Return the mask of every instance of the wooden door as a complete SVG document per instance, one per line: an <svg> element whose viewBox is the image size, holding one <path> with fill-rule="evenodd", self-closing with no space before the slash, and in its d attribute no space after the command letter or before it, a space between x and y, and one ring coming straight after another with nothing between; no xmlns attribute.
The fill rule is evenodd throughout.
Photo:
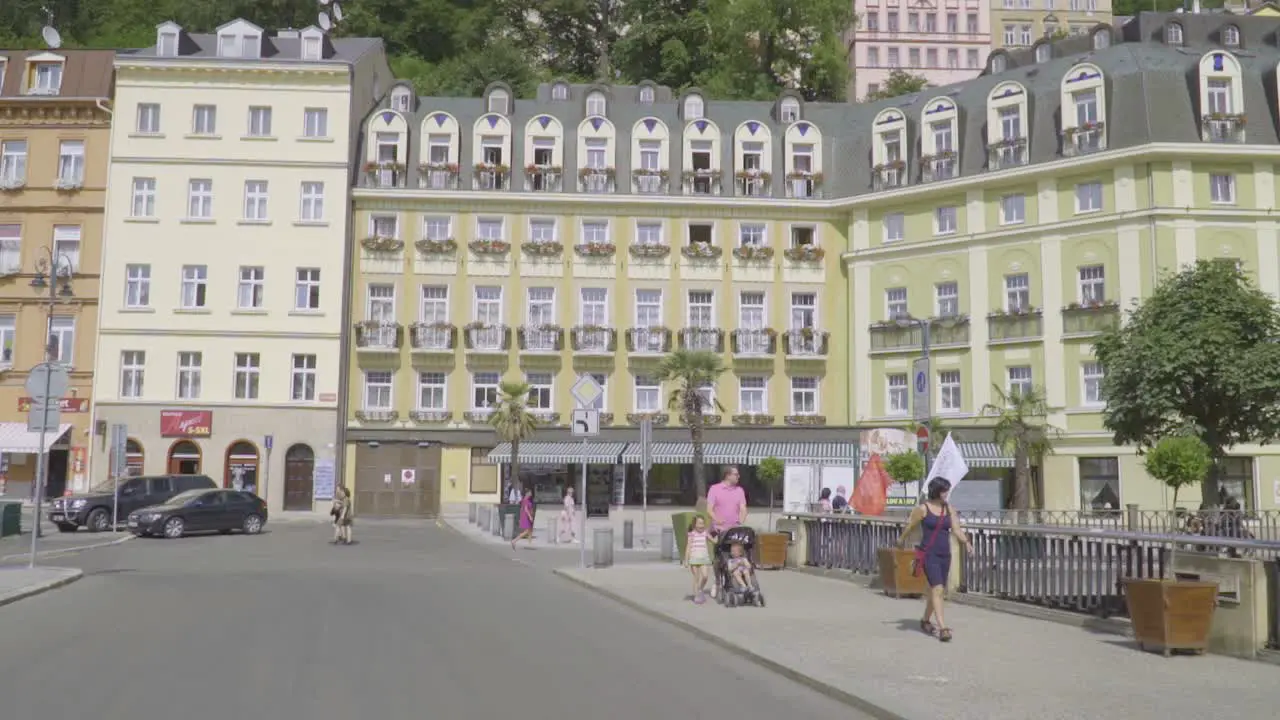
<svg viewBox="0 0 1280 720"><path fill-rule="evenodd" d="M287 511L293 510L308 511L313 508L313 479L315 459L313 450L304 443L289 447L285 460L284 502L283 509Z"/></svg>

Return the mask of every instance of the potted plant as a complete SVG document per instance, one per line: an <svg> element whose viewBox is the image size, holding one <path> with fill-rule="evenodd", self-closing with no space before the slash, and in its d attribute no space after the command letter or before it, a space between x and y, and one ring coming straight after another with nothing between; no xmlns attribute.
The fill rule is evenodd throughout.
<svg viewBox="0 0 1280 720"><path fill-rule="evenodd" d="M1175 542L1165 568L1172 577L1144 579L1130 578L1124 581L1126 598L1136 640L1141 650L1158 649L1167 657L1174 650L1194 650L1202 653L1207 649L1212 622L1217 603L1218 587L1216 582L1178 581L1173 570L1176 566L1177 546ZM1144 464L1149 474L1173 490L1173 512L1176 516L1178 492L1181 488L1199 484L1206 478L1212 466L1211 450L1201 438L1190 435L1164 437L1146 455Z"/></svg>
<svg viewBox="0 0 1280 720"><path fill-rule="evenodd" d="M915 549L890 546L877 549L877 557L882 587L886 594L896 597L912 597L922 595L928 590L925 575L914 573ZM902 452L888 454L882 458L885 473L895 482L901 485L906 495L908 483L919 483L925 476L925 464L923 456L914 450L906 450Z"/></svg>
<svg viewBox="0 0 1280 720"><path fill-rule="evenodd" d="M772 569L780 569L785 567L788 538L788 534L773 532L773 521L772 516L775 497L784 477L785 471L783 462L775 457L768 457L761 461L757 469L757 476L769 495L769 514L765 532L759 534L757 563L761 568Z"/></svg>

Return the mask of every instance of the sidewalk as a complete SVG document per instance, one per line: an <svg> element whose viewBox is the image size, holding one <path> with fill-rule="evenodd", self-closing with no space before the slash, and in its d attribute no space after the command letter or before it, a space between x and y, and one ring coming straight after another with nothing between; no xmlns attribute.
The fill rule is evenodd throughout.
<svg viewBox="0 0 1280 720"><path fill-rule="evenodd" d="M918 627L922 600L897 600L847 582L792 572L762 572L759 579L768 604L765 608L727 609L711 603L698 607L688 601L688 574L675 565L649 564L601 570L558 569L556 573L642 611L703 634L803 678L807 684L830 687L883 710L878 715L916 720L1022 720L1165 719L1175 717L1275 717L1277 669L1272 665L1212 655L1168 658L1138 651L1133 641L1069 626L954 604L947 605L947 618L957 637L948 645L922 635Z"/></svg>
<svg viewBox="0 0 1280 720"><path fill-rule="evenodd" d="M650 519L648 538L642 537L640 522L635 523L632 549L623 549L623 536L620 528L614 528L613 541L616 556L636 552L650 552L656 557L660 550L661 526L654 519ZM447 516L441 519L447 525L475 541L492 544L509 544L510 540L505 540L476 525L470 523L465 516L460 518ZM579 545L575 542L558 543L549 535L545 519L539 518L541 522L535 524L532 547L538 548L569 549L578 549ZM594 529L612 527L610 519L587 519L586 535L588 552L594 547ZM527 542L521 541L520 545L525 546Z"/></svg>
<svg viewBox="0 0 1280 720"><path fill-rule="evenodd" d="M79 569L56 567L40 567L33 569L22 567L14 567L8 568L0 567L0 607L68 584L82 578L83 572Z"/></svg>

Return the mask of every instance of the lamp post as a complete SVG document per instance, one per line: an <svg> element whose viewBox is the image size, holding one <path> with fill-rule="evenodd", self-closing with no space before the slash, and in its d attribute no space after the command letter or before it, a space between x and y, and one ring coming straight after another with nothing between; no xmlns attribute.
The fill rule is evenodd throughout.
<svg viewBox="0 0 1280 720"><path fill-rule="evenodd" d="M39 293L47 290L46 317L46 341L43 364L56 363L59 350L52 335L52 320L58 301L71 299L74 295L70 280L72 264L69 259L52 248L45 247L42 256L37 261L34 275L29 285ZM41 536L41 520L48 469L47 424L48 402L44 402L45 417L41 422L37 476L34 497L34 517L30 561L30 566L35 567L37 555L38 540ZM44 398L48 399L52 375L46 371Z"/></svg>
<svg viewBox="0 0 1280 720"><path fill-rule="evenodd" d="M918 393L916 399L922 394L925 399L923 413L919 407L919 403L913 402L913 412L918 423L925 427L929 440L923 455L925 463L925 471L927 477L930 467L933 448L935 444L932 435L931 419L932 415L931 408L932 392L930 379L931 320L916 318L910 315L900 315L892 321L898 326L905 329L919 327L921 331L922 358L925 366L925 389L923 393ZM917 379L913 377L911 382L916 383Z"/></svg>

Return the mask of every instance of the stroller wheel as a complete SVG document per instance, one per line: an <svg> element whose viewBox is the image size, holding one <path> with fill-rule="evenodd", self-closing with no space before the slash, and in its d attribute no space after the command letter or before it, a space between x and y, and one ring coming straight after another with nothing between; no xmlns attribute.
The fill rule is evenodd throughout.
<svg viewBox="0 0 1280 720"><path fill-rule="evenodd" d="M755 597L755 602L757 606L762 608L765 607L765 600L762 594L757 593Z"/></svg>

